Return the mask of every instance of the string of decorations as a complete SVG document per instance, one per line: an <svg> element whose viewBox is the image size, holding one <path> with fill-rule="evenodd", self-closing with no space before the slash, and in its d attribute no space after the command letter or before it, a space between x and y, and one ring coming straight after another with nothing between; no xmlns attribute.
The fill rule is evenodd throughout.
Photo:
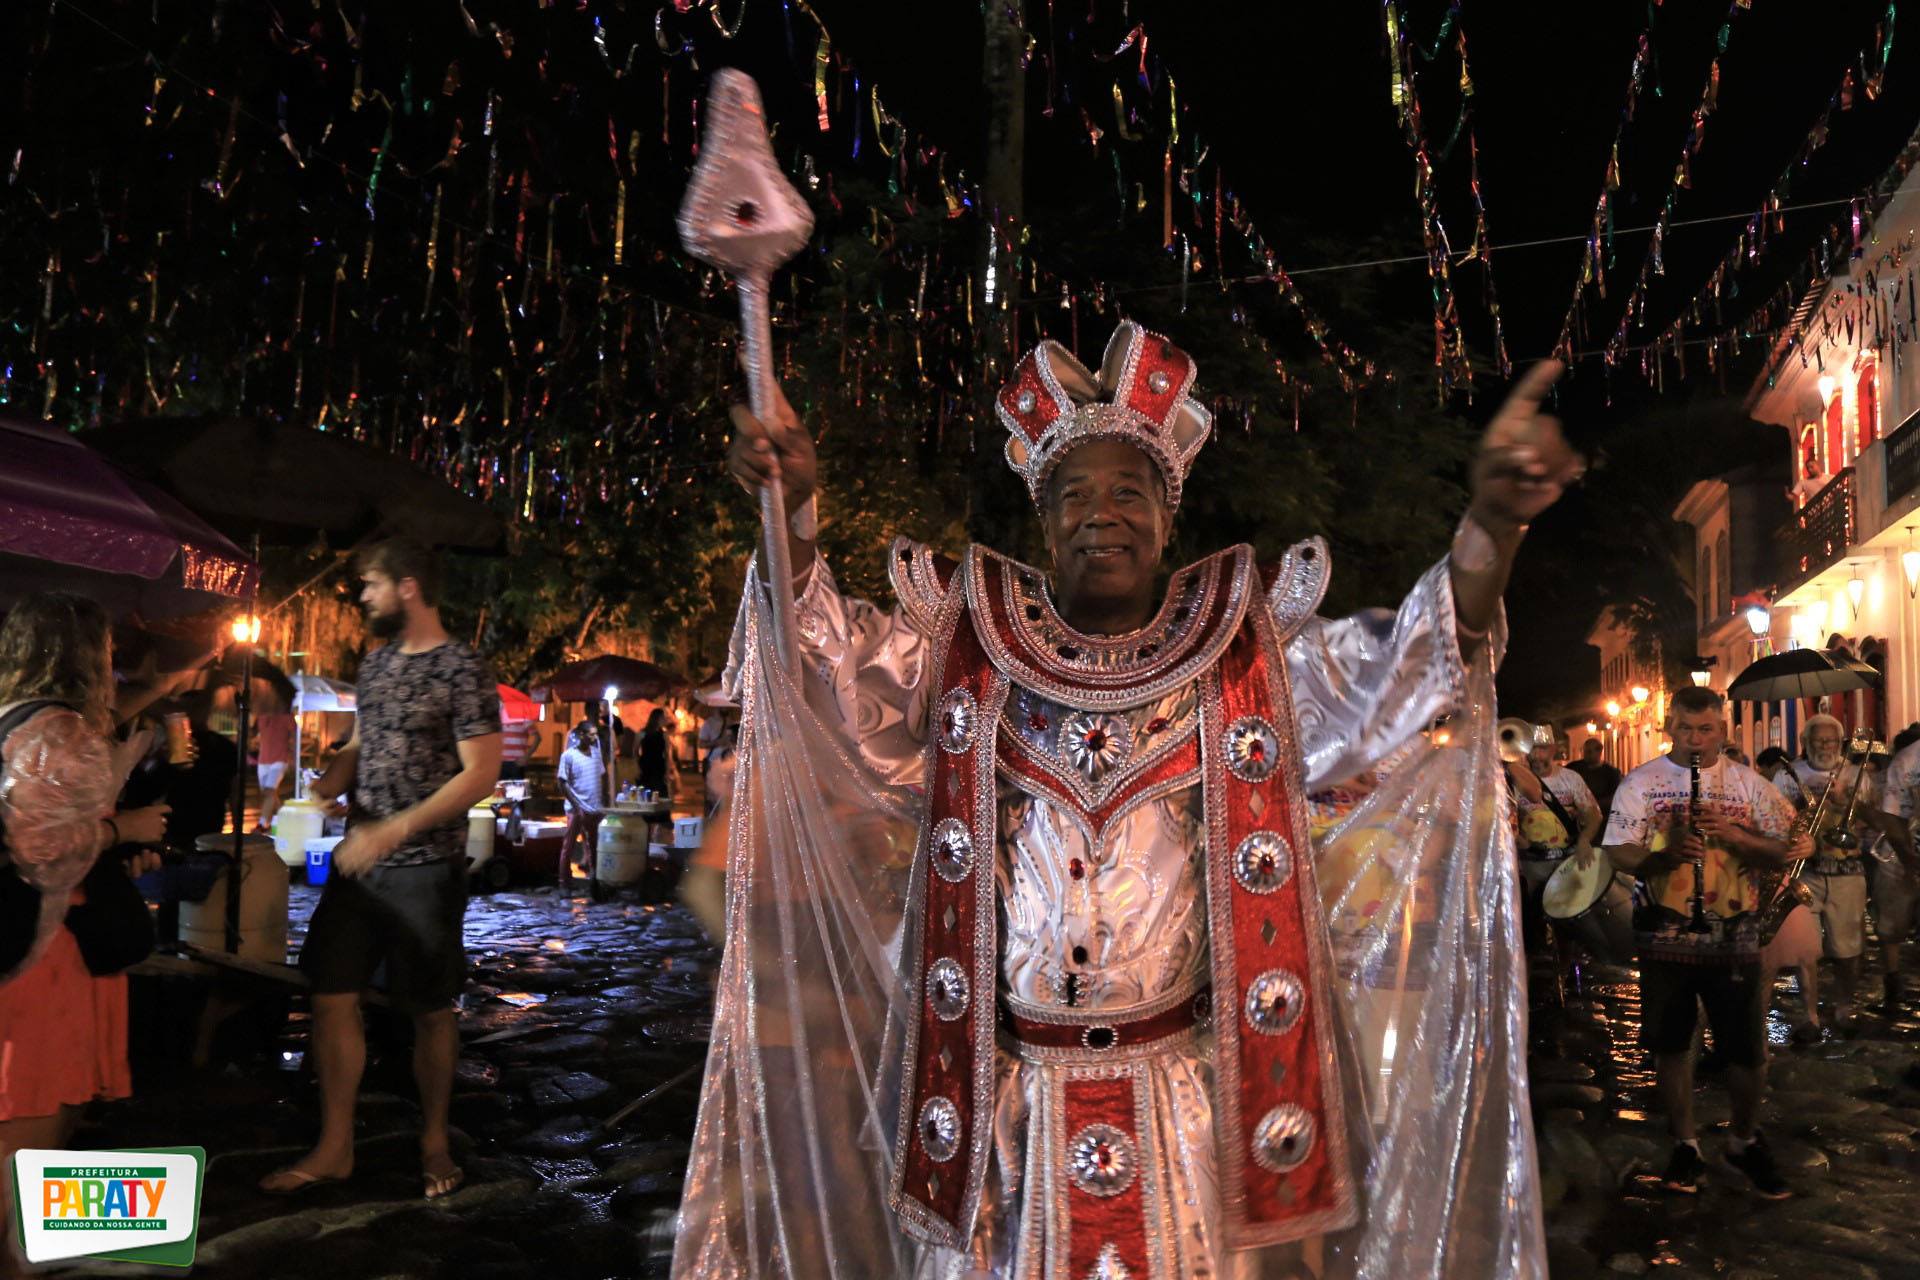
<svg viewBox="0 0 1920 1280"><path fill-rule="evenodd" d="M1492 323L1492 342L1496 370L1502 379L1512 378L1513 364L1507 349L1503 322L1494 277L1492 240L1488 228L1480 178L1478 138L1473 119L1473 86L1467 52L1466 34L1463 28L1457 37L1461 68L1462 119L1467 130L1469 153L1469 187L1474 213L1474 238L1467 258L1481 265L1484 304Z"/></svg>
<svg viewBox="0 0 1920 1280"><path fill-rule="evenodd" d="M1785 360L1796 354L1802 366L1826 372L1827 351L1839 343L1889 352L1896 376L1903 372L1906 345L1920 337L1920 305L1912 256L1915 241L1911 233L1893 240L1868 263L1864 251L1876 223L1920 160L1920 130L1916 132L1878 183L1856 205L1846 225L1830 225L1818 246L1809 252L1805 277L1799 285L1784 285L1769 298L1768 305L1782 308L1786 317L1769 359L1765 381L1772 387ZM1850 263L1844 283L1833 274L1839 262ZM1813 302L1822 286L1830 286L1817 309Z"/></svg>
<svg viewBox="0 0 1920 1280"><path fill-rule="evenodd" d="M1722 58L1726 55L1736 21L1752 8L1752 0L1733 0L1715 35L1715 53L1709 64L1697 105L1693 109L1676 165L1634 284L1623 307L1614 335L1607 343L1605 362L1609 367L1617 363L1627 343L1627 334L1637 320L1643 321L1650 279L1666 274L1663 249L1666 232L1682 191L1692 187L1692 163L1704 144L1706 125L1718 106Z"/></svg>
<svg viewBox="0 0 1920 1280"><path fill-rule="evenodd" d="M1212 244L1215 282L1223 289L1235 282L1271 284L1274 297L1295 312L1319 362L1347 392L1375 380L1375 363L1332 335L1330 324L1312 308L1240 200L1211 145L1197 126L1189 103L1180 97L1174 75L1154 51L1145 23L1134 22L1110 47L1074 37L1066 42L1073 61L1061 59L1053 6L1048 7L1045 46L1030 34L1031 65L1045 76L1046 103L1041 116L1055 127L1077 128L1091 154L1107 153L1112 159L1117 220L1123 226L1157 203L1160 248L1177 259L1183 312L1193 283L1207 273L1206 245ZM1078 298L1090 299L1098 311L1114 296L1160 290L1117 289L1109 282L1074 282L1039 268L1030 272L1028 296L1041 293L1072 315ZM1301 389L1301 380L1254 323L1252 306L1233 307L1232 315L1250 343L1262 351L1282 384ZM1236 277L1223 271L1229 227L1258 274ZM1111 127L1102 127L1090 102L1111 110ZM1025 244L1025 228L1009 230L1009 240ZM1084 99L1076 97L1076 85L1096 86ZM1131 175L1124 166L1127 157L1139 161Z"/></svg>
<svg viewBox="0 0 1920 1280"><path fill-rule="evenodd" d="M1862 93L1870 103L1880 98L1892 49L1896 6L1890 2L1870 41L1847 67L1794 153L1760 201L1738 237L1709 272L1703 285L1660 334L1635 349L1642 378L1660 384L1662 352L1674 358L1681 376L1685 376L1685 330L1708 323L1709 310L1715 331L1703 341L1709 370L1720 373L1723 350L1738 354L1746 324L1728 326L1724 317L1725 305L1740 296L1738 276L1755 268L1784 228L1795 179L1828 143L1836 114L1852 111ZM1789 310L1801 290L1783 284L1760 305L1760 328L1767 328L1772 311ZM1849 228L1857 251L1862 233L1862 199L1853 197ZM1824 241L1809 252L1809 269L1823 270L1829 257Z"/></svg>
<svg viewBox="0 0 1920 1280"><path fill-rule="evenodd" d="M1389 94L1414 163L1414 196L1420 210L1422 239L1426 251L1434 317L1434 365L1437 376L1437 393L1442 401L1455 389L1471 394L1472 372L1453 289L1450 261L1452 252L1439 208L1433 159L1422 120L1411 40L1404 31L1396 0L1382 0L1383 20L1390 61ZM1463 96L1470 97L1463 71ZM1450 10L1445 23L1450 27L1455 14Z"/></svg>
<svg viewBox="0 0 1920 1280"><path fill-rule="evenodd" d="M1651 14L1648 27L1638 37L1629 71L1627 87L1614 134L1607 152L1600 193L1596 200L1578 276L1553 349L1556 356L1571 363L1577 338L1584 338L1584 333L1575 333L1583 318L1582 303L1590 289L1602 300L1606 295L1606 273L1613 263L1614 213L1617 194L1621 187L1620 144L1628 125L1633 121L1651 61Z"/></svg>
<svg viewBox="0 0 1920 1280"><path fill-rule="evenodd" d="M613 424L612 391L635 380L636 306L652 308L655 334L682 323L705 324L715 283L656 245L643 245L627 231L627 198L644 132L607 117L606 153L615 188L610 204L589 196L579 201L579 221L563 218L561 193L535 193L529 168L506 172L504 195L519 196L511 227L501 225L502 137L509 127L492 92L486 95L480 134L487 144L485 195L459 213L449 196L463 166L462 139L470 118L456 113L439 163L411 167L395 159L394 133L404 117L439 104L415 99L410 66L394 98L366 86L364 61L353 63L353 113L370 107L385 114L368 171L330 160L324 167L352 188L365 216L365 247L337 253L322 332L309 312L310 273L295 268L291 325L269 325L241 354L238 401L358 435L374 434L356 353L349 380L335 386L331 369L316 397L305 366L310 355L332 352L343 306L354 310L353 287L374 288L377 268L389 262L380 216L398 200L426 219L411 240L421 259L424 279L402 317L433 346L451 347L458 353L458 403L439 410L429 389L417 388L420 429L402 432L397 397L381 435L417 460L445 464L454 479L489 494L511 488L517 515L530 516L537 499L556 495L563 510L573 500L551 460L567 452L568 440L535 440L530 427L552 404L559 344L539 335L543 315L577 336L584 311L596 365L618 365L618 376L597 378L593 427ZM217 104L225 130L213 176L201 186L244 218L236 191L257 189L261 152L249 150L246 127L268 127L266 120L156 58L148 59L157 69L147 115L149 126L190 126L202 103ZM657 486L645 478L647 458L674 453L673 423L639 441L596 433L596 445L642 471L624 479L644 498ZM30 348L40 357L52 331L64 324L55 309L56 293L78 292L56 249L49 257ZM198 355L189 362L146 363L141 401L147 410L163 410L195 373ZM471 368L482 303L496 311L507 360L487 370ZM262 401L257 363L290 354L293 366L290 401ZM91 378L91 405L79 407L84 422L134 409L133 396L109 397L109 372L102 367ZM286 119L288 94L282 91L273 132L281 151L301 173L315 157L296 139L306 134ZM180 301L162 311L160 270L151 265L141 274L148 321L171 329ZM616 79L632 69L640 44L630 44L623 60L609 54L609 23L593 18L593 46ZM40 362L43 416L53 417L56 397L88 391L84 384L64 393L54 357ZM668 39L663 10L654 30L669 64L663 72L663 103L671 101L673 60L687 53L691 41ZM665 272L675 297L632 285L636 258L652 273ZM433 333L449 308L458 310L456 339L436 343ZM394 169L420 180L417 194L381 183ZM660 123L661 147L671 146L680 130L664 105ZM441 98L457 93L461 74L458 57L447 68ZM489 24L504 59L512 56L514 34ZM565 244L584 230L587 254L568 263ZM357 51L361 32L341 13L347 46ZM723 385L727 352L720 350L709 363ZM0 375L0 399L11 396L14 369ZM733 21L714 23L723 37L739 32L738 10ZM163 96L172 82L190 90L170 105ZM271 266L264 235L253 246L264 268ZM496 382L497 400L470 384L480 379ZM537 227L544 213L546 254L540 262ZM568 293L578 285L593 292L591 305ZM693 145L695 101L683 136ZM93 15L72 4L70 10L104 28ZM311 37L295 46L302 53L321 43ZM561 239L556 261L556 230L577 233ZM662 371L655 369L653 390L661 391ZM451 296L439 281L450 270ZM953 197L942 173L934 182ZM108 247L127 238L108 233ZM482 267L489 277L475 293ZM611 213L611 228L595 222ZM933 161L924 148L915 158Z"/></svg>
<svg viewBox="0 0 1920 1280"><path fill-rule="evenodd" d="M220 24L172 25L160 6L134 36L74 0L55 6L135 50L152 75L139 126L153 150L136 163L166 176L151 201L95 200L102 252L83 256L66 233L52 236L31 299L4 316L30 335L31 368L0 367L0 403L30 395L42 416L81 425L138 414L206 408L297 421L376 442L500 503L522 521L576 520L595 505L672 519L681 492L717 453L732 362L727 282L681 258L658 211L697 146L702 49L773 9L680 0L644 19L615 10L461 17L468 38L441 63L392 62L381 18L337 9L299 32L273 27L278 84L268 98L221 90ZM943 151L891 113L804 0L780 5L811 127L778 140L797 181L826 206L828 232L860 226L860 261L816 252L787 280L774 312L787 373L799 347L839 352L831 395L892 424L898 452L972 446L980 399L971 385L978 297L965 230L938 227L979 218L977 189ZM1374 364L1331 335L1253 224L1140 30L1104 67L1116 104L1112 136L1137 135L1159 163L1163 220L1179 236L1182 291L1231 252L1243 252L1274 299L1295 311L1318 362L1348 392L1376 377ZM1016 234L1027 293L1059 292L1061 328L1075 335L1081 310L1107 311L1113 286L1051 273ZM1250 299L1225 305L1297 404L1312 389L1264 335ZM59 181L59 157L30 150L11 158L16 196ZM208 325L212 281L236 272L254 279L253 297ZM219 261L188 251L196 225L220 227ZM507 94L500 75L523 67L535 88ZM61 56L72 32L50 30L38 52ZM630 88L657 70L658 98ZM556 112L573 123L564 138L547 121ZM183 181L183 166L205 163L199 182ZM1134 189L1115 154L1116 188Z"/></svg>

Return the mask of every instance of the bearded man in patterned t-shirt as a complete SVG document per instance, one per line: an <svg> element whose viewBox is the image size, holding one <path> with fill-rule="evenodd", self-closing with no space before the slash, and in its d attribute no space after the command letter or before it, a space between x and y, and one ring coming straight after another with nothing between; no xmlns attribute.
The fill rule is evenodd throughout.
<svg viewBox="0 0 1920 1280"><path fill-rule="evenodd" d="M384 962L388 1001L415 1018L414 1068L423 1117L421 1144L424 1196L433 1200L458 1189L465 1177L448 1150L447 1114L459 1045L453 1002L464 982L465 824L467 810L495 789L501 762L501 724L495 679L472 650L449 637L438 615L440 576L435 555L411 540L396 539L371 546L360 559L361 599L371 634L387 642L364 659L358 679L358 720L353 738L312 789L326 799L352 791L348 833L333 855L333 872L312 917L301 961L313 989L313 1044L322 1104L321 1137L307 1156L261 1181L263 1191L289 1195L348 1177L353 1168L353 1108L366 1056L359 997Z"/></svg>

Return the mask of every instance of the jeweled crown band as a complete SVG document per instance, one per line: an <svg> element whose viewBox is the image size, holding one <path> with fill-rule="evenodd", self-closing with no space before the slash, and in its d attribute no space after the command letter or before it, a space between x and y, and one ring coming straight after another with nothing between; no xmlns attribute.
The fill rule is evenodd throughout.
<svg viewBox="0 0 1920 1280"><path fill-rule="evenodd" d="M1167 339L1124 321L1111 337L1097 377L1060 344L1045 340L1019 362L1012 379L996 397L996 409L1010 433L1006 449L1007 461L1026 482L1035 504L1043 503L1047 478L1058 463L1077 446L1093 439L1121 439L1143 450L1161 471L1170 507L1177 507L1191 463L1210 433L1211 417L1189 394L1197 373L1193 360Z"/></svg>

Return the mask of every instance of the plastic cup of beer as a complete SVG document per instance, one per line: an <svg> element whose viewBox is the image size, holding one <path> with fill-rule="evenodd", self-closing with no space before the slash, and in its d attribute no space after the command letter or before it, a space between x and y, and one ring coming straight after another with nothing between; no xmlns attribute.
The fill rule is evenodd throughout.
<svg viewBox="0 0 1920 1280"><path fill-rule="evenodd" d="M163 718L168 748L167 760L170 765L181 766L192 764L194 757L194 746L188 714L181 712L170 712Z"/></svg>

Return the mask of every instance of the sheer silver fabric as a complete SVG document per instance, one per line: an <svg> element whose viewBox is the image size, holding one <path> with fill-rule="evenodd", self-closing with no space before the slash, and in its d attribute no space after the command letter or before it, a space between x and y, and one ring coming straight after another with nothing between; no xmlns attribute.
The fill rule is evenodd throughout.
<svg viewBox="0 0 1920 1280"><path fill-rule="evenodd" d="M1524 1082L1523 1025L1503 789L1494 779L1492 675L1499 637L1469 670L1458 659L1447 565L1429 571L1398 612L1305 621L1286 648L1310 788L1377 770L1378 785L1321 837L1316 864L1338 970L1342 1072L1364 1209L1358 1228L1287 1247L1233 1252L1220 1237L1210 1040L1203 1034L1148 1061L1157 1195L1171 1276L1527 1277L1546 1274ZM1064 1198L1063 1154L1051 1148L1058 1067L1000 1053L993 1166L975 1238L965 1252L918 1248L893 1232L883 1192L898 1075L884 1007L903 999L889 965L904 878L863 871L857 829L866 818L894 832L886 861L914 846L896 832L913 817L926 731L931 642L903 615L843 597L818 561L799 596L810 715L760 649L765 624L751 583L736 635L736 665L750 710L735 808L770 807L774 818L736 817L729 887L729 940L702 1111L686 1193L675 1275L1046 1277L1047 1220ZM1204 983L1208 971L1199 780L1168 788L1092 833L1069 808L1027 792L1003 773L999 788L1000 994L1026 1005L1124 1010ZM823 1021L836 1058L859 1064L860 1088L835 1087L845 1131L862 1134L851 1163L843 1150L828 1197L771 1165L826 1145L824 1134L754 1132L760 1101L823 1088L819 1075L800 1086L796 1062L755 1028ZM1007 729L1055 752L1066 708L1017 687L1007 705ZM1178 730L1195 702L1193 685L1121 714L1134 740ZM784 941L782 916L821 929L821 956L844 957L837 972L823 974ZM868 1257L890 1244L893 1269L858 1270L843 1238L856 1230ZM1420 731L1445 712L1459 712L1447 745L1431 744ZM787 883L771 910L758 905L774 879ZM822 788L813 810L791 791ZM775 858L755 844L772 836L785 850ZM796 884L835 899L794 898Z"/></svg>

